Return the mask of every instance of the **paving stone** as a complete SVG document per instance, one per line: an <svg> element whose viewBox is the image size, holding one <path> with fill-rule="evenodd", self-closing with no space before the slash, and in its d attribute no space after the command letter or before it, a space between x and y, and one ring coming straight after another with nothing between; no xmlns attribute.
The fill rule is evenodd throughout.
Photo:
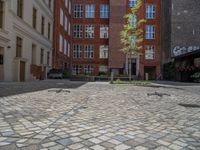
<svg viewBox="0 0 200 150"><path fill-rule="evenodd" d="M178 150L184 148L175 144L173 144L168 147L174 150Z"/></svg>
<svg viewBox="0 0 200 150"><path fill-rule="evenodd" d="M115 150L126 150L132 147L129 146L124 144L121 144L117 146L116 145Z"/></svg>
<svg viewBox="0 0 200 150"><path fill-rule="evenodd" d="M50 143L45 143L41 145L45 148L50 147L51 147L57 144L54 142L48 142Z"/></svg>
<svg viewBox="0 0 200 150"><path fill-rule="evenodd" d="M104 142L100 144L102 145L102 146L106 148L111 148L116 147L114 146L116 145L109 142Z"/></svg>
<svg viewBox="0 0 200 150"><path fill-rule="evenodd" d="M47 149L51 150L62 150L64 147L61 145L56 145Z"/></svg>
<svg viewBox="0 0 200 150"><path fill-rule="evenodd" d="M168 87L148 87L129 85L111 85L107 83L86 83L82 84L75 82L66 81L48 80L49 81L18 83L0 83L0 93L7 95L4 97L0 95L0 149L12 150L47 149L71 149L70 146L74 149L91 149L91 147L103 148L107 150L112 150L115 148L122 150L124 145L130 147L128 150L136 148L145 149L170 150L175 149L190 150L199 149L200 145L199 136L200 138L200 123L199 119L200 109L186 108L178 105L179 103L200 104L200 93L196 92L200 87L182 87L178 86ZM48 91L58 89L70 90L70 93L57 93ZM152 94L156 92L171 95L162 97L156 96L148 96L148 94ZM32 89L28 92L22 91L26 89ZM8 94L13 92L18 94Z"/></svg>
<svg viewBox="0 0 200 150"><path fill-rule="evenodd" d="M113 137L113 138L121 142L124 142L129 140L130 139L124 136L118 135L116 136Z"/></svg>
<svg viewBox="0 0 200 150"><path fill-rule="evenodd" d="M56 141L59 143L63 145L63 146L67 146L73 144L74 143L71 139L67 138L69 139L63 139Z"/></svg>
<svg viewBox="0 0 200 150"><path fill-rule="evenodd" d="M149 149L143 146L138 146L134 149L137 150L147 150Z"/></svg>
<svg viewBox="0 0 200 150"><path fill-rule="evenodd" d="M101 143L102 141L96 138L93 138L89 139L89 141L94 143L97 144Z"/></svg>
<svg viewBox="0 0 200 150"><path fill-rule="evenodd" d="M68 147L74 150L80 149L80 148L84 147L84 145L80 143L76 143L76 144L71 145Z"/></svg>
<svg viewBox="0 0 200 150"><path fill-rule="evenodd" d="M94 145L96 146L91 147L91 149L96 150L105 150L105 148L99 145Z"/></svg>

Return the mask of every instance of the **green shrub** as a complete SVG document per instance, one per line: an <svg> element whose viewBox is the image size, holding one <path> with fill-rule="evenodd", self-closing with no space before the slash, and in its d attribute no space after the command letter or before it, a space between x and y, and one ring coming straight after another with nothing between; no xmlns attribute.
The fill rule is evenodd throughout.
<svg viewBox="0 0 200 150"><path fill-rule="evenodd" d="M198 79L200 79L200 72L197 72L191 76L191 78Z"/></svg>
<svg viewBox="0 0 200 150"><path fill-rule="evenodd" d="M122 81L119 79L115 81L110 82L112 83L110 84L127 84L140 85L147 85L151 83L150 81Z"/></svg>

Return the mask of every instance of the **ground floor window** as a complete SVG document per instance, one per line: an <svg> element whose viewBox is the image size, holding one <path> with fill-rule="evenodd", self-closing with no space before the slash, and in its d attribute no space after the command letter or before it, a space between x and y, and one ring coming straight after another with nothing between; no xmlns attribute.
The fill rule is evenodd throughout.
<svg viewBox="0 0 200 150"><path fill-rule="evenodd" d="M92 65L85 65L84 69L84 73L85 75L89 75L93 74L93 72L94 70Z"/></svg>
<svg viewBox="0 0 200 150"><path fill-rule="evenodd" d="M3 55L0 55L0 65L3 65Z"/></svg>
<svg viewBox="0 0 200 150"><path fill-rule="evenodd" d="M108 70L108 66L102 65L100 66L99 67L99 75L103 75L107 74Z"/></svg>
<svg viewBox="0 0 200 150"><path fill-rule="evenodd" d="M79 65L73 65L72 72L73 75L79 75L81 72L81 66Z"/></svg>

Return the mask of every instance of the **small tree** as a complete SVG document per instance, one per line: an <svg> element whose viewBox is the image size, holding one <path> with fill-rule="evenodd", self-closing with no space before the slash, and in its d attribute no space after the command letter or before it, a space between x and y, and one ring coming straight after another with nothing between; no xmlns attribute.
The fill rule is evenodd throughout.
<svg viewBox="0 0 200 150"><path fill-rule="evenodd" d="M130 13L126 14L124 17L126 20L126 22L124 26L123 31L121 31L121 43L123 44L123 48L121 49L125 55L129 58L128 65L129 70L128 68L129 76L129 80L131 80L132 76L132 62L131 60L132 56L138 56L140 53L141 48L142 50L143 34L143 30L142 26L145 21L146 20L142 19L138 20L137 17L138 10L139 10L142 4L142 0L138 0L136 5L132 8L131 9Z"/></svg>

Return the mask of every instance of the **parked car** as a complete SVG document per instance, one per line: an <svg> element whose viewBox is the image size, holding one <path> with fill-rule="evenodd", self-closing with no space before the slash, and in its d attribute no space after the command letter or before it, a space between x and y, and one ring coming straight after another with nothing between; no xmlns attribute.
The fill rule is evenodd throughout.
<svg viewBox="0 0 200 150"><path fill-rule="evenodd" d="M63 76L63 70L61 69L51 69L48 73L47 75L49 79L63 79L64 74Z"/></svg>

